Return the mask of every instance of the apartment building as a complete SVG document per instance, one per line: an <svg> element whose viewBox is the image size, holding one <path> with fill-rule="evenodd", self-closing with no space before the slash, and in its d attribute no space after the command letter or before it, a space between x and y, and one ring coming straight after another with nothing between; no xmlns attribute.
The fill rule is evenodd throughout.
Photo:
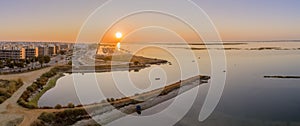
<svg viewBox="0 0 300 126"><path fill-rule="evenodd" d="M13 47L9 48L4 48L6 49L2 48L0 51L0 60L7 60L5 59L18 60L24 59L26 58L25 49L26 48L16 48Z"/></svg>

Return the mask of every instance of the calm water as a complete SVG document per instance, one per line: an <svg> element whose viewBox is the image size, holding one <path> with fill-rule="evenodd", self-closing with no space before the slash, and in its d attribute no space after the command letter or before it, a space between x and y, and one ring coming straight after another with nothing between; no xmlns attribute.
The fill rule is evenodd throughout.
<svg viewBox="0 0 300 126"><path fill-rule="evenodd" d="M227 76L225 89L220 102L213 114L206 122L198 123L198 115L210 84L203 85L199 87L200 92L191 110L177 125L247 125L266 125L270 124L288 125L294 122L300 122L300 80L296 79L266 79L262 76L269 75L300 75L300 50L228 50L226 51L227 65L228 69L226 70ZM120 98L125 95L128 96L145 91L151 90L179 80L182 75L183 79L193 76L197 73L196 66L198 66L201 74L210 74L210 61L209 56L206 51L192 51L196 56L190 55L190 51L186 49L181 45L163 45L165 48L173 51L176 58L170 54L157 48L148 48L138 52L138 54L170 60L172 65L153 66L150 68L144 69L139 72L122 72L91 74L81 74L67 75L59 80L57 86L43 95L39 102L39 106L54 106L57 104L61 104L65 105L70 102L78 104L88 104L101 101L103 98L99 92L99 88L106 97ZM300 48L300 44L294 43L251 43L244 45L231 45L225 47L244 48L269 47ZM161 111L173 101L171 100L146 111L142 114L146 115ZM122 93L117 90L115 84L121 89L125 89ZM165 120L169 118L174 118L174 115L168 115ZM158 76L161 80L155 80ZM80 94L80 100L76 96ZM191 46L194 47L204 47L202 46ZM111 75L116 75L114 79ZM133 83L129 83L131 79ZM180 73L181 69L184 72ZM119 123L116 120L115 124ZM131 45L131 48L135 47Z"/></svg>

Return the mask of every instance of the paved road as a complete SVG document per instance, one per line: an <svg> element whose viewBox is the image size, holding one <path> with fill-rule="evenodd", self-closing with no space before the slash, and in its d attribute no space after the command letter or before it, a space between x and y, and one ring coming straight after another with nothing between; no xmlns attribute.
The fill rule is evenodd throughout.
<svg viewBox="0 0 300 126"><path fill-rule="evenodd" d="M14 70L17 74L20 71L28 71L26 70L34 68L37 69L41 68L41 66L37 61L36 63L32 63L27 66L23 68L16 68L10 69L12 68L6 69L0 69L0 72L7 73L14 72ZM64 55L58 55L54 57L52 57L50 62L46 64L43 65L45 66L52 66L66 64L68 63L68 60L66 60L66 56Z"/></svg>

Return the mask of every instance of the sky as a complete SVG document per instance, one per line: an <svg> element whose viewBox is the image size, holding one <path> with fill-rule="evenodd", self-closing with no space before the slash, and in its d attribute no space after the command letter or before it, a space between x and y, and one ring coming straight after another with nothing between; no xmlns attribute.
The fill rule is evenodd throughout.
<svg viewBox="0 0 300 126"><path fill-rule="evenodd" d="M299 0L193 0L198 6L204 10L211 19L216 28L219 32L223 41L235 41L240 40L244 41L267 40L300 40L300 15ZM103 4L107 0L25 0L0 0L0 41L52 41L75 42L81 27L86 19L95 9ZM183 24L174 19L157 15L145 16L150 14L138 15L124 19L114 26L107 35L98 41L112 41L113 34L116 30L120 30L126 34L132 35L127 37L128 41L142 41L143 38L153 38L153 36L160 36L164 40L171 36L168 30L157 27L150 27L140 30L140 33L132 33L137 27L133 25L143 25L152 23L148 21L161 21L161 24L170 28L172 23L174 27L170 30L175 30L180 33L181 37L186 38L190 41L198 41L199 38L193 35L193 31ZM170 6L178 6L180 9L180 4L175 3ZM103 17L103 19L99 19L99 23L107 17ZM106 15L104 16L110 16L113 12ZM184 11L185 8L178 11ZM159 0L156 1L159 5ZM155 38L153 41L157 41Z"/></svg>

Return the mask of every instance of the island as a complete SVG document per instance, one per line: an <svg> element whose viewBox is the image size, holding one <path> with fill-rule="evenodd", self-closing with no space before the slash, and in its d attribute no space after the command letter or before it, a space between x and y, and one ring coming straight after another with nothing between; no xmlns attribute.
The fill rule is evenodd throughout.
<svg viewBox="0 0 300 126"><path fill-rule="evenodd" d="M277 76L264 76L264 78L272 78L285 79L300 79L300 76L281 76L275 75Z"/></svg>

